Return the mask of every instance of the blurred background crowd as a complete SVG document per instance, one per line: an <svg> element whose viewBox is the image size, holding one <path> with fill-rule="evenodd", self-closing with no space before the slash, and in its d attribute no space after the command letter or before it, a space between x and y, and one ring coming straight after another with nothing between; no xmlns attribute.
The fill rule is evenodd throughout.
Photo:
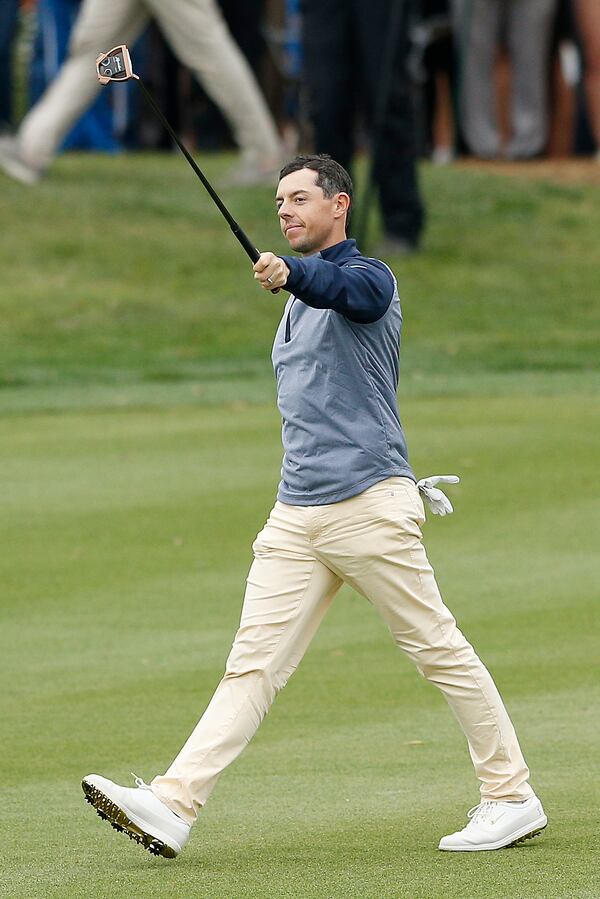
<svg viewBox="0 0 600 899"><path fill-rule="evenodd" d="M132 84L100 91L92 68L96 54L123 40L129 42L135 69L149 87L172 124L191 148L206 151L240 148L241 162L232 180L250 184L272 178L282 158L302 149L328 152L349 168L354 151L372 148L372 178L379 190L385 234L400 249L417 245L424 220L414 161L423 157L444 165L458 156L518 160L600 154L600 0L217 0L1 0L0 5L0 131L16 135L2 145L2 166L10 174L32 182L45 171L56 153L67 148L112 152L133 149L170 147L169 139Z"/></svg>
<svg viewBox="0 0 600 899"><path fill-rule="evenodd" d="M600 3L596 0L399 0L408 13L402 49L407 55L407 73L417 114L416 140L418 152L439 162L448 162L457 151L487 158L500 157L524 158L540 155L560 156L596 152L600 138ZM314 49L303 41L303 17L310 18L320 6L324 21L338 28L329 0L243 0L217 0L231 34L252 68L289 150L311 142L311 112L307 92L307 63L320 70L315 74L325 88L336 62L325 55L318 66ZM0 128L13 127L56 75L66 55L69 37L82 0L1 0L0 15ZM150 22L132 51L136 69L158 94L166 112L191 145L206 151L233 146L231 131L218 109L174 54L155 22ZM158 148L169 145L165 135L132 90L105 95L68 137L65 146L110 151L122 148ZM342 6L364 7L365 20L374 12L372 0L347 0ZM380 66L382 45L372 64ZM325 46L327 34L318 37Z"/></svg>

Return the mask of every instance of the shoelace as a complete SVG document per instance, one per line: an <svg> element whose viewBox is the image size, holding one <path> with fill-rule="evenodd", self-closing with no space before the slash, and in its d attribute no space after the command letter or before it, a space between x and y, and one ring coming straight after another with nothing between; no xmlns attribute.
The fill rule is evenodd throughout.
<svg viewBox="0 0 600 899"><path fill-rule="evenodd" d="M143 781L143 779L138 776L133 772L131 772L131 775L134 779L136 787L140 789L145 790L151 791L151 787ZM172 816L174 820L175 819L181 821L183 820L175 813L170 810L167 810L167 814ZM190 826L188 822L183 822L187 824L188 830Z"/></svg>
<svg viewBox="0 0 600 899"><path fill-rule="evenodd" d="M143 779L138 776L133 772L131 772L131 775L134 779L137 788L148 790L151 790L151 787L143 781Z"/></svg>
<svg viewBox="0 0 600 899"><path fill-rule="evenodd" d="M492 820L494 811L497 803L488 800L482 802L468 811L467 816L470 819L471 823L482 823L488 820Z"/></svg>

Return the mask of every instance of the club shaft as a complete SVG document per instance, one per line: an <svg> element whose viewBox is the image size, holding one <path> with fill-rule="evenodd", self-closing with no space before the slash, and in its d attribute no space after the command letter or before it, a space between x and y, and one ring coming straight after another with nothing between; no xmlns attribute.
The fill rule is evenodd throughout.
<svg viewBox="0 0 600 899"><path fill-rule="evenodd" d="M137 82L142 90L147 101L154 111L171 137L175 142L199 179L228 223L233 233L247 254L254 263L260 258L260 253L233 217L178 136L167 120L140 78L138 77Z"/></svg>

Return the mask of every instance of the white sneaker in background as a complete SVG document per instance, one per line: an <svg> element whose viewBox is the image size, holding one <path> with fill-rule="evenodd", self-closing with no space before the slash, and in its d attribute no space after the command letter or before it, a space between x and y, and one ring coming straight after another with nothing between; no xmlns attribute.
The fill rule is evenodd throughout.
<svg viewBox="0 0 600 899"><path fill-rule="evenodd" d="M259 163L242 158L227 174L220 182L220 186L231 188L240 187L267 186L274 187L277 183L282 161L278 158Z"/></svg>
<svg viewBox="0 0 600 899"><path fill-rule="evenodd" d="M455 153L452 147L440 145L433 148L431 155L431 161L434 165L443 166L451 164L456 158Z"/></svg>
<svg viewBox="0 0 600 899"><path fill-rule="evenodd" d="M530 799L521 802L484 801L468 812L469 822L464 829L441 839L438 849L448 851L480 851L493 850L511 846L538 835L548 824L540 800L534 795Z"/></svg>
<svg viewBox="0 0 600 899"><path fill-rule="evenodd" d="M101 818L107 820L116 831L126 833L129 838L139 843L154 855L174 858L181 852L189 838L191 826L173 812L155 796L150 787L139 778L135 776L136 788L128 788L122 787L99 775L93 774L85 777L81 783L87 801L94 807Z"/></svg>
<svg viewBox="0 0 600 899"><path fill-rule="evenodd" d="M0 136L0 168L9 176L25 184L32 185L36 183L41 179L43 172L35 168L27 163L20 154L18 141L14 136L8 135Z"/></svg>

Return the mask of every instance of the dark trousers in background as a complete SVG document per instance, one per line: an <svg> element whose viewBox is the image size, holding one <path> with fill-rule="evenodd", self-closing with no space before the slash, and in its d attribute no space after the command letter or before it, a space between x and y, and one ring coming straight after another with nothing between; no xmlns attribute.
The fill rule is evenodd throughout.
<svg viewBox="0 0 600 899"><path fill-rule="evenodd" d="M13 85L12 71L13 67L13 48L17 30L19 5L18 0L0 0L0 131L12 123L13 107L12 99Z"/></svg>
<svg viewBox="0 0 600 899"><path fill-rule="evenodd" d="M314 129L315 151L328 153L345 167L350 168L353 153L357 108L362 104L367 124L371 129L380 91L382 66L393 4L400 3L402 11L394 64L394 75L374 160L374 171L386 234L417 244L423 226L424 212L417 181L415 119L410 81L406 65L409 48L409 28L412 20L414 0L302 0L305 62L305 79L309 96L309 112Z"/></svg>

